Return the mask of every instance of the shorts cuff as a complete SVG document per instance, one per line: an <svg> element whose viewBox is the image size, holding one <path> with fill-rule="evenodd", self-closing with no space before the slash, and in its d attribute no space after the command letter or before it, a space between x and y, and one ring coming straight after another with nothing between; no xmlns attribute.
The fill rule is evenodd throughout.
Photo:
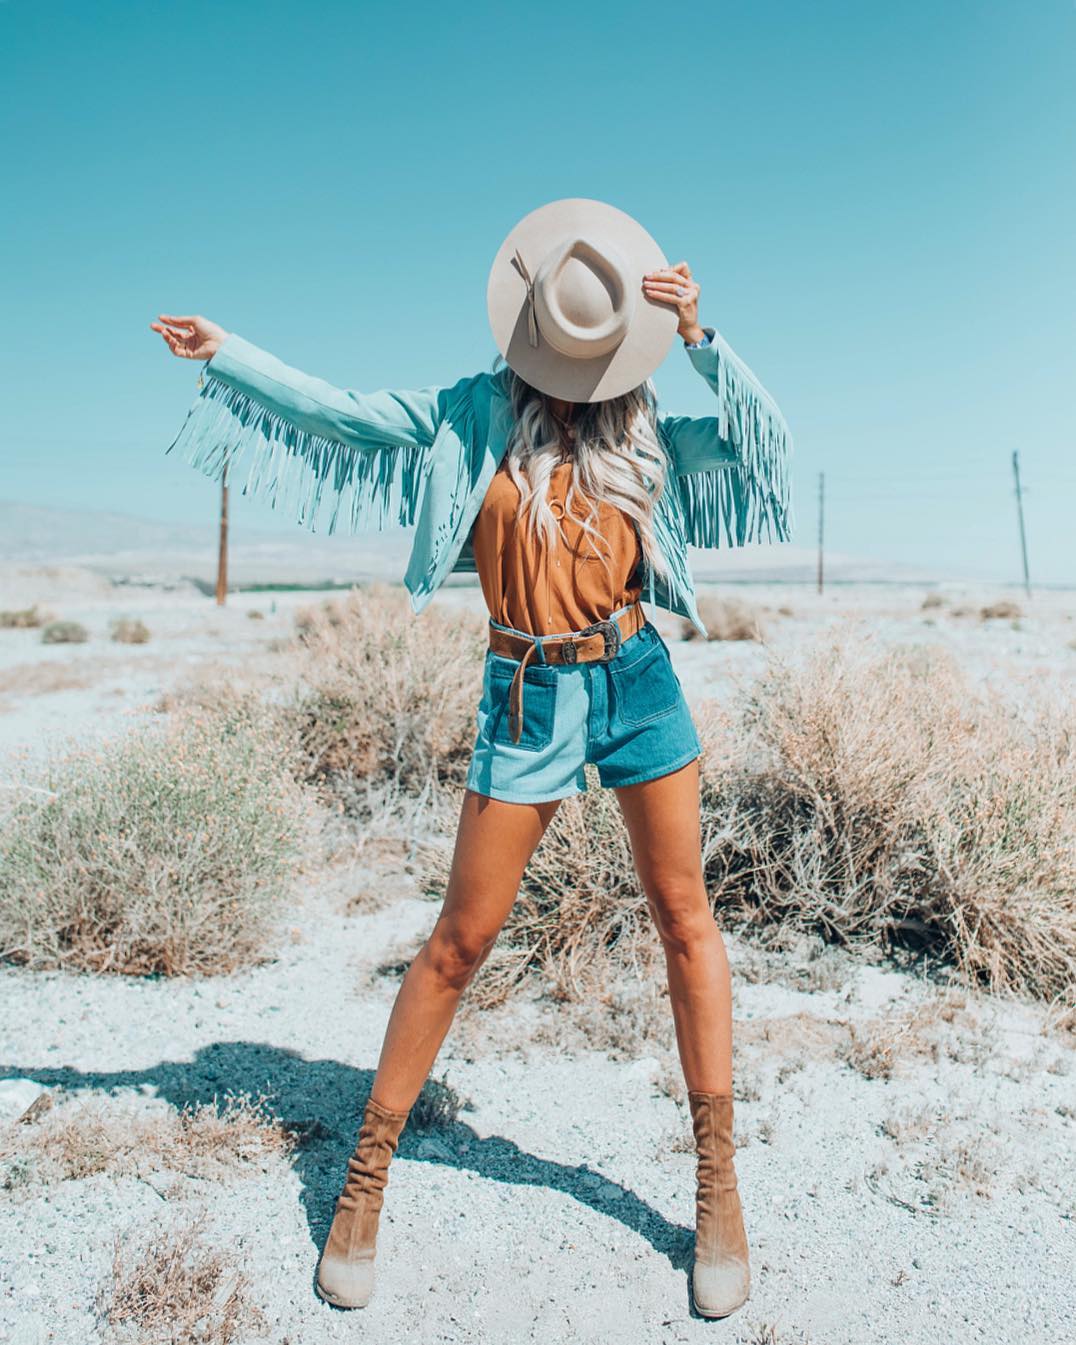
<svg viewBox="0 0 1076 1345"><path fill-rule="evenodd" d="M649 770L624 779L606 780L602 775L600 765L598 769L600 782L604 788L619 788L660 778L682 768L702 755L701 749L694 749L689 753L671 763L666 763L655 769Z"/></svg>

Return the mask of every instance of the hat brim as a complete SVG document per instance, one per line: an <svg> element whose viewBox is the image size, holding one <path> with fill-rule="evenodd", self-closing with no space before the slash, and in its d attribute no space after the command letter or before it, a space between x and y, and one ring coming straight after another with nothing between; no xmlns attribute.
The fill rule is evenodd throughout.
<svg viewBox="0 0 1076 1345"><path fill-rule="evenodd" d="M647 231L628 214L607 203L587 198L562 198L539 207L520 220L501 245L491 266L487 287L487 311L495 344L509 366L524 380L547 395L574 402L595 402L622 395L643 383L665 359L675 337L680 318L674 305L650 298L641 291L644 273L669 265L660 247ZM525 283L511 260L517 248L532 276L549 250L562 238L575 233L610 242L623 257L630 275L637 275L639 287L634 312L624 339L609 354L588 360L564 355L540 337L536 348L529 343Z"/></svg>

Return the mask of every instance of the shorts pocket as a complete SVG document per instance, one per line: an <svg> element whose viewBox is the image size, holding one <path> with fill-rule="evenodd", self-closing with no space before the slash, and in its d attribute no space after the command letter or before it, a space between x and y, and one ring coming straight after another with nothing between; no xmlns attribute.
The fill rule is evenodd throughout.
<svg viewBox="0 0 1076 1345"><path fill-rule="evenodd" d="M615 659L609 665L615 712L620 721L629 725L640 725L672 712L681 701L682 689L664 644L658 639L650 651L621 666Z"/></svg>
<svg viewBox="0 0 1076 1345"><path fill-rule="evenodd" d="M486 733L492 742L525 750L539 751L550 746L553 739L558 681L557 673L547 665L528 665L523 676L523 724L520 740L516 743L511 737L509 710L509 692L517 666L513 661L488 655L484 691Z"/></svg>

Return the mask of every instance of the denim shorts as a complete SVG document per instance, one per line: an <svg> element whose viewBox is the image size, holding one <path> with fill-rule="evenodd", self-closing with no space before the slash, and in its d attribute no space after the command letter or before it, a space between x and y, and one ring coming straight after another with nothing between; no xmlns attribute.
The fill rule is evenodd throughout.
<svg viewBox="0 0 1076 1345"><path fill-rule="evenodd" d="M524 672L523 727L519 743L511 741L508 718L509 688L519 662L487 650L481 698L477 711L477 736L466 782L470 790L503 801L526 803L547 802L587 791L584 763L595 764L602 787L618 787L643 782L675 771L699 756L702 746L665 642L652 624L646 622L609 661L578 664L546 664L540 644ZM498 630L514 630L491 621Z"/></svg>

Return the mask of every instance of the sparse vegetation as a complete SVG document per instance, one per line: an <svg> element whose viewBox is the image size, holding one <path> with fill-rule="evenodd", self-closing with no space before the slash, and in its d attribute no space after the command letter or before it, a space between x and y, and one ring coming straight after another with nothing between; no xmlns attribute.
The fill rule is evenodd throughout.
<svg viewBox="0 0 1076 1345"><path fill-rule="evenodd" d="M1015 602L1011 600L1000 600L994 603L982 606L979 613L981 620L1008 620L1012 621L1020 619L1023 615L1021 607Z"/></svg>
<svg viewBox="0 0 1076 1345"><path fill-rule="evenodd" d="M38 628L43 626L54 619L51 613L39 609L36 604L28 608L18 609L0 610L0 629L23 629Z"/></svg>
<svg viewBox="0 0 1076 1345"><path fill-rule="evenodd" d="M111 623L110 630L110 638L116 642L130 644L140 644L148 642L150 638L150 631L142 620L135 618L118 618Z"/></svg>
<svg viewBox="0 0 1076 1345"><path fill-rule="evenodd" d="M720 640L735 641L748 640L759 641L763 640L763 628L760 614L757 609L739 599L704 595L697 600L697 607L710 641ZM694 626L685 619L682 624L682 639L689 640L701 638Z"/></svg>
<svg viewBox="0 0 1076 1345"><path fill-rule="evenodd" d="M440 1080L429 1078L424 1084L410 1111L407 1124L410 1129L422 1132L448 1128L458 1122L460 1110L466 1105L457 1092L443 1075Z"/></svg>
<svg viewBox="0 0 1076 1345"><path fill-rule="evenodd" d="M427 611L416 617L399 593L379 584L301 611L296 618L300 648L299 689L287 712L300 748L302 778L325 788L351 810L362 813L362 799L372 786L390 786L412 795L463 783L474 739L475 709L481 687L485 626L475 615Z"/></svg>
<svg viewBox="0 0 1076 1345"><path fill-rule="evenodd" d="M42 629L41 639L43 643L50 644L73 643L85 643L89 638L89 633L85 626L75 620L58 620L47 623Z"/></svg>
<svg viewBox="0 0 1076 1345"><path fill-rule="evenodd" d="M109 1098L71 1098L42 1112L41 1119L8 1130L0 1149L0 1183L6 1187L79 1179L106 1172L114 1176L143 1175L158 1169L203 1179L222 1178L248 1170L260 1172L265 1157L289 1153L293 1138L268 1109L265 1098L240 1094L225 1096L218 1105L202 1104L181 1109L143 1109Z"/></svg>
<svg viewBox="0 0 1076 1345"><path fill-rule="evenodd" d="M206 1242L206 1219L201 1216L176 1225L152 1230L147 1236L116 1237L111 1280L100 1292L100 1310L110 1326L134 1328L145 1345L234 1345L265 1325L264 1316L250 1298L249 1282L233 1252Z"/></svg>
<svg viewBox="0 0 1076 1345"><path fill-rule="evenodd" d="M951 658L938 650L884 651L825 641L797 666L774 658L740 708L722 747L707 756L703 773L704 845L712 897L754 925L806 927L838 942L891 946L911 940L936 949L966 973L996 989L1016 989L1049 998L1071 984L1076 974L1076 726L1071 708L1047 699L1020 708L993 692L972 687Z"/></svg>
<svg viewBox="0 0 1076 1345"><path fill-rule="evenodd" d="M160 732L152 725L103 748L84 749L49 767L43 786L52 793L29 792L14 804L0 835L0 957L32 967L62 967L133 974L209 974L229 971L256 959L298 860L309 811L301 789L289 775L274 716L250 696L213 713L192 711L180 715Z"/></svg>

